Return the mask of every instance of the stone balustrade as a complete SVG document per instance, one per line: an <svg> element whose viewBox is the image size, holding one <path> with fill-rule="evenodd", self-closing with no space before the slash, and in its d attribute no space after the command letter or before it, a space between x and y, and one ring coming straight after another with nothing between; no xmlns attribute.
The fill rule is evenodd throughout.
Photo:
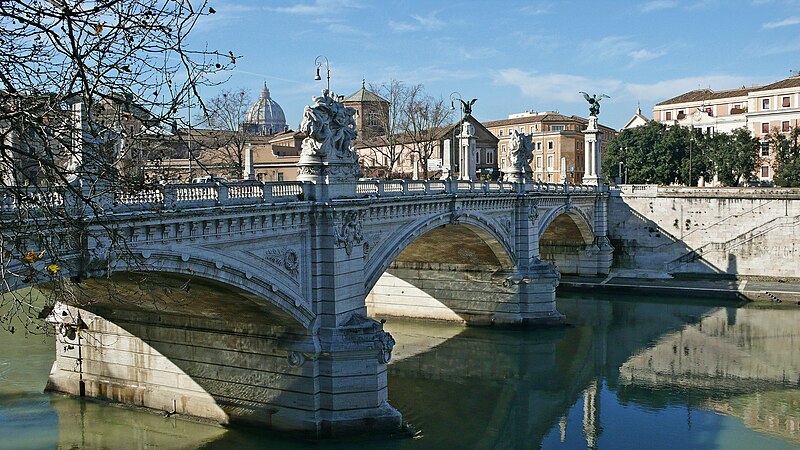
<svg viewBox="0 0 800 450"><path fill-rule="evenodd" d="M202 207L291 202L306 200L313 183L300 181L268 182L244 181L243 182L219 183L172 184L148 187L142 190L118 192L114 196L110 211L120 212L161 209L184 209ZM441 195L446 194L520 192L550 194L596 194L598 186L535 182L523 184L498 181L430 180L380 180L358 181L355 186L354 198L377 197ZM8 214L16 211L21 207L29 209L38 209L46 205L56 207L65 205L65 194L55 190L30 189L30 193L24 195L20 202L18 190L0 193L0 213Z"/></svg>

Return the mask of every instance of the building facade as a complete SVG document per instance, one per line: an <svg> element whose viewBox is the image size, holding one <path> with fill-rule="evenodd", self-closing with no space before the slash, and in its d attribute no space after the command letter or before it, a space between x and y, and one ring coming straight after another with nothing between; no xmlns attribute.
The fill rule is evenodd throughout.
<svg viewBox="0 0 800 450"><path fill-rule="evenodd" d="M485 122L483 124L498 140L498 164L501 169L508 164L508 148L512 131L516 130L521 133L531 135L534 147L532 166L534 181L582 183L584 173L584 152L585 136L583 132L587 128L588 120L577 116L566 116L559 113L551 112L527 112L509 115L508 119ZM613 129L600 125L604 141L608 139L616 133Z"/></svg>
<svg viewBox="0 0 800 450"><path fill-rule="evenodd" d="M770 145L769 136L773 133L781 133L788 136L792 129L800 125L800 76L794 76L777 82L762 86L754 86L722 91L703 89L688 92L655 105L653 112L654 120L669 125L675 124L701 130L705 133L730 132L738 128L746 128L762 142L759 151L760 160L753 173L757 179L763 182L771 182L776 168L775 151Z"/></svg>

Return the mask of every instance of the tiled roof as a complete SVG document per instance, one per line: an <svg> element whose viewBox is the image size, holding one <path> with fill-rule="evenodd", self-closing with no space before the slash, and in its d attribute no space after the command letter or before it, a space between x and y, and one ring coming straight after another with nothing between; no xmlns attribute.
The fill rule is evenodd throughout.
<svg viewBox="0 0 800 450"><path fill-rule="evenodd" d="M721 99L735 97L745 97L752 92L756 92L779 89L800 87L800 76L794 76L763 86L758 86L744 87L730 90L716 91L709 89L701 89L688 92L673 98L656 104L658 106L688 102L692 102Z"/></svg>
<svg viewBox="0 0 800 450"><path fill-rule="evenodd" d="M800 76L795 76L755 89L751 89L751 91L761 91L777 89L797 87L800 87Z"/></svg>
<svg viewBox="0 0 800 450"><path fill-rule="evenodd" d="M531 123L536 122L556 122L565 121L563 122L577 121L583 123L587 123L587 120L576 116L567 116L557 113L544 113L538 115L491 121L481 123L487 128Z"/></svg>
<svg viewBox="0 0 800 450"><path fill-rule="evenodd" d="M736 89L719 91L715 91L710 89L701 89L688 92L668 100L656 104L656 106L689 102L694 102L735 97L746 97L750 91L761 89L757 87L746 88L746 87Z"/></svg>
<svg viewBox="0 0 800 450"><path fill-rule="evenodd" d="M357 91L344 99L343 102L370 102L385 103L389 103L389 102L371 91L367 90L362 83L362 88Z"/></svg>

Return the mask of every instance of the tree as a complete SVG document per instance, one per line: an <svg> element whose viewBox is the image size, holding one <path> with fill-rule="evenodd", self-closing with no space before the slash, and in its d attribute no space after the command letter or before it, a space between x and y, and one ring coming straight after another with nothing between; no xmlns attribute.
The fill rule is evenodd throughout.
<svg viewBox="0 0 800 450"><path fill-rule="evenodd" d="M388 108L381 107L373 108L370 112L377 121L376 125L364 127L364 132L360 139L363 144L372 154L372 160L383 168L385 177L389 179L393 177L402 157L403 145L401 133L405 128L407 106L409 98L409 88L400 81L392 79L388 84L375 85L370 83L370 90L377 94L388 102ZM364 117L362 121L368 118Z"/></svg>
<svg viewBox="0 0 800 450"><path fill-rule="evenodd" d="M249 133L242 127L251 99L249 92L244 88L233 90L227 89L207 102L205 114L199 116L200 122L199 126L204 126L218 132L209 134L207 139L200 141L201 149L207 157L199 160L200 163L223 168L232 179L242 179L244 170L244 152L250 137Z"/></svg>
<svg viewBox="0 0 800 450"><path fill-rule="evenodd" d="M736 186L740 183L746 181L751 177L757 162L759 145L758 139L753 137L747 128L739 128L730 133L717 133L705 139L704 144L707 149L707 154L713 165L712 173L716 174L720 183L726 186Z"/></svg>
<svg viewBox="0 0 800 450"><path fill-rule="evenodd" d="M620 161L625 169L629 183L652 183L666 185L675 183L696 185L700 177L708 178L710 171L709 159L706 153L703 135L686 127L676 126L667 126L651 120L645 125L623 131L607 143L603 160L603 169L606 174L617 173Z"/></svg>
<svg viewBox="0 0 800 450"><path fill-rule="evenodd" d="M800 127L796 127L792 129L788 138L775 128L770 136L770 144L776 152L776 156L775 161L776 165L773 179L776 185L783 187L800 187Z"/></svg>
<svg viewBox="0 0 800 450"><path fill-rule="evenodd" d="M0 220L0 319L0 327L12 331L17 327L42 329L36 318L69 289L51 289L44 310L32 309L31 297L16 289L20 286L50 282L52 287L65 286L65 274L74 280L107 272L110 256L126 258L125 239L106 229L109 246L101 250L87 248L86 231L92 223L102 223L118 192L139 190L144 187L143 164L144 154L160 151L153 146L153 136L170 133L167 124L179 125L178 112L192 96L203 106L197 94L198 85L211 84L209 74L233 66L236 55L186 47L187 37L202 16L215 12L204 2L145 0L109 0L102 2L51 1L0 1L0 164L3 202L7 204ZM62 256L66 253L78 258L68 259Z"/></svg>
<svg viewBox="0 0 800 450"><path fill-rule="evenodd" d="M441 97L437 99L426 94L422 85L417 85L410 88L406 107L404 132L411 154L416 156L416 159L422 167L423 173L423 179L428 179L428 162L439 145L439 140L442 128L451 119L451 109Z"/></svg>

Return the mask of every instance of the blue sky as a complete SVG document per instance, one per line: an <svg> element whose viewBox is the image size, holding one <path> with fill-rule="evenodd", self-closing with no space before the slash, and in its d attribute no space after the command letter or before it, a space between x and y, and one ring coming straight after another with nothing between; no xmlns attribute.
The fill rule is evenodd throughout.
<svg viewBox="0 0 800 450"><path fill-rule="evenodd" d="M455 90L465 98L478 98L472 115L483 121L502 119L515 112L555 110L567 115L588 115L587 105L578 91L611 95L602 102L600 122L615 128L623 126L640 104L644 114L650 118L654 104L690 90L706 87L718 90L776 81L791 76L800 66L800 0L517 1L469 1L287 0L251 1L211 1L218 13L202 20L193 36L196 43L240 55L226 88L248 88L255 99L265 79L273 97L284 109L290 128L297 128L303 108L325 83L314 81L316 55L325 55L330 61L332 91L346 96L359 89L363 77L370 83L382 83L394 78L410 84L423 84L430 94L447 98ZM216 89L202 91L204 97L214 96Z"/></svg>

